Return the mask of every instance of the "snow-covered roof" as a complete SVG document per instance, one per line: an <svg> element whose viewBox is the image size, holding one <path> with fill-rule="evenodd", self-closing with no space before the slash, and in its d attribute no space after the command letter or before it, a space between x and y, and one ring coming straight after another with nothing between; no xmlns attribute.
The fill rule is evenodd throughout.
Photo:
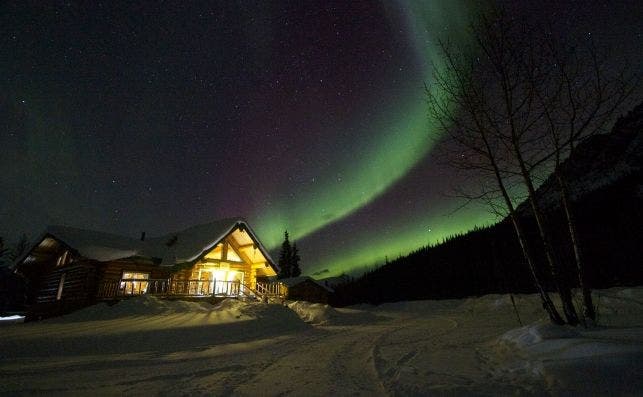
<svg viewBox="0 0 643 397"><path fill-rule="evenodd" d="M107 261L136 256L142 248L142 241L123 236L59 225L54 225L46 227L45 236L49 235L78 251L81 256L100 261Z"/></svg>
<svg viewBox="0 0 643 397"><path fill-rule="evenodd" d="M333 292L332 288L331 288L316 280L311 277L307 276L297 276L299 277L295 277L280 279L279 281L287 287L289 287L289 288L302 283L308 280L331 292Z"/></svg>
<svg viewBox="0 0 643 397"><path fill-rule="evenodd" d="M49 236L65 244L79 253L83 257L99 261L107 261L135 257L144 257L159 260L161 264L170 266L179 263L191 262L197 259L212 248L238 227L246 230L269 263L274 266L273 262L269 255L247 223L243 218L237 217L218 220L205 224L197 225L181 231L143 240L101 232L57 225L48 227L39 242Z"/></svg>
<svg viewBox="0 0 643 397"><path fill-rule="evenodd" d="M246 222L241 218L227 218L200 225L194 226L179 232L171 233L159 237L147 239L144 243L143 250L140 256L158 258L162 258L162 265L171 265L175 263L191 262L213 247L240 224L242 224L249 229Z"/></svg>

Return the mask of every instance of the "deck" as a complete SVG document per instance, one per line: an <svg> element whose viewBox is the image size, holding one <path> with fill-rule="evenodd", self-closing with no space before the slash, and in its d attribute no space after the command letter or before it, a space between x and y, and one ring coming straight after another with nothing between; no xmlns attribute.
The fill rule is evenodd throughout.
<svg viewBox="0 0 643 397"><path fill-rule="evenodd" d="M179 297L222 297L251 298L263 301L284 297L284 289L280 282L272 282L268 283L260 282L253 288L239 281L210 280L212 281L198 280L147 279L122 279L118 280L105 280L99 284L96 297L101 300L111 300L140 295L174 296Z"/></svg>

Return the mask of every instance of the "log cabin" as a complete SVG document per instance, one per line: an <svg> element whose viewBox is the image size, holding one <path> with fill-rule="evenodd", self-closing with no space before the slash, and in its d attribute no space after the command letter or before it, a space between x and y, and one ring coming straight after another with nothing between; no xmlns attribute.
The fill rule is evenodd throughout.
<svg viewBox="0 0 643 397"><path fill-rule="evenodd" d="M308 276L300 276L296 277L279 279L279 296L289 300L300 300L319 303L328 303L330 295L333 293L333 289L322 283Z"/></svg>
<svg viewBox="0 0 643 397"><path fill-rule="evenodd" d="M63 226L49 226L25 255L16 261L16 272L27 280L30 293L28 299L30 320L63 314L105 300L116 300L143 294L154 294L169 297L247 297L265 300L268 295L279 294L279 286L268 281L278 273L278 268L246 221L240 218L228 218L158 237L146 239L144 232L139 239Z"/></svg>

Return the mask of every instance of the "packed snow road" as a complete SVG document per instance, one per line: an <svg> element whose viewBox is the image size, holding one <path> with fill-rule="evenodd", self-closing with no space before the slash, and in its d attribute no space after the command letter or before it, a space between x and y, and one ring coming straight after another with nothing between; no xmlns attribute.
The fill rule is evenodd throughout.
<svg viewBox="0 0 643 397"><path fill-rule="evenodd" d="M110 307L98 305L61 318L36 323L14 324L0 328L0 395L54 394L59 395L96 395L139 394L164 395L287 395L300 396L357 395L528 395L615 392L638 394L643 386L640 375L643 370L643 289L605 291L602 301L603 322L611 326L579 331L539 322L520 329L508 297L499 295L465 300L404 302L340 309L300 302L287 306L225 301L218 307L185 302L168 302L149 297L131 299ZM532 323L541 315L535 296L521 296L517 302L523 322ZM594 360L602 364L591 365L591 379L575 369Z"/></svg>

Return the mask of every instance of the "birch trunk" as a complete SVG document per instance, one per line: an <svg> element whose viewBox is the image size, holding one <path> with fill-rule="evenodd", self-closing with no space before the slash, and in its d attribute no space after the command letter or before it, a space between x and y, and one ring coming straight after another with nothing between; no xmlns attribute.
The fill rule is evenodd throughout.
<svg viewBox="0 0 643 397"><path fill-rule="evenodd" d="M577 270L579 286L582 292L584 316L595 322L596 315L586 274L584 267L575 219L571 206L567 186L564 179L557 169L555 173L559 186L561 194L561 205L565 215L572 245Z"/></svg>

